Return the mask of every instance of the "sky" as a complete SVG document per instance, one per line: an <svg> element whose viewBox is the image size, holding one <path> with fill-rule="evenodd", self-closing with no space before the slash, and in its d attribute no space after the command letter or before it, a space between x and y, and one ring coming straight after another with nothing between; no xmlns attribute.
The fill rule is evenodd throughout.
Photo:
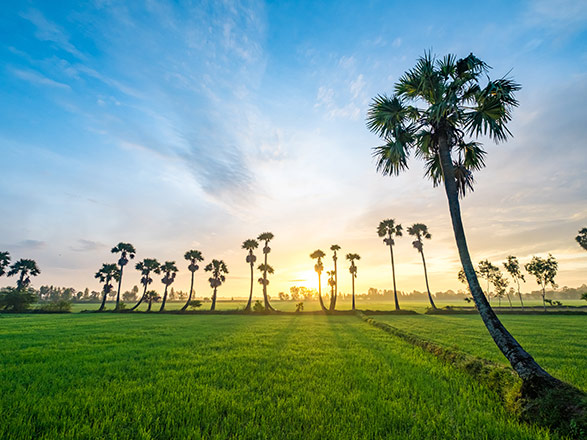
<svg viewBox="0 0 587 440"><path fill-rule="evenodd" d="M409 170L396 178L377 174L370 150L381 143L364 125L369 102L379 93L392 93L394 82L427 51L464 57L472 52L491 66L491 78L508 75L523 85L510 127L514 137L499 146L484 138L488 166L476 174L475 191L460 204L473 261L487 258L497 264L513 253L525 264L533 255L553 254L559 261L558 285L575 287L587 282L587 253L573 240L587 220L587 3L567 0L461 2L337 1L91 1L7 0L0 5L0 217L0 249L9 251L13 259L34 258L42 271L32 286L47 284L100 290L93 276L102 263L117 261L109 250L119 242L131 242L137 249L137 257L176 261L180 270L173 288L189 290L189 273L183 255L189 249L200 249L206 260L224 259L230 272L219 292L220 297L247 297L250 273L241 242L268 230L275 234L268 261L275 269L268 292L274 296L294 285L318 286L309 253L339 243L342 253L359 252L357 291L392 288L389 251L375 232L379 221L392 217L405 227L417 222L427 224L432 235L425 248L432 292L463 288L455 277L460 267L444 192L424 178L422 164L412 159ZM396 241L395 251L398 290L425 290L421 258L406 235ZM350 292L350 276L342 254L339 260L339 291ZM196 272L197 295L209 296L206 272ZM139 282L137 270L125 270L124 290ZM535 282L529 279L523 290L537 290ZM261 295L261 285L255 285L255 296ZM333 265L328 250L326 269Z"/></svg>

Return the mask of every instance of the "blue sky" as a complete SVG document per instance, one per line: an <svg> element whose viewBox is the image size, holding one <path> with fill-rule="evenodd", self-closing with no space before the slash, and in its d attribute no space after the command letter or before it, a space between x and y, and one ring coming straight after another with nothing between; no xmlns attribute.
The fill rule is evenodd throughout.
<svg viewBox="0 0 587 440"><path fill-rule="evenodd" d="M248 274L240 242L268 229L276 234L271 257L277 271L271 289L288 291L290 285L314 283L309 252L337 242L345 252L360 252L362 288L390 288L387 252L374 231L380 219L391 217L404 224L427 222L434 238L426 244L433 291L459 287L454 275L459 267L443 192L422 178L422 167L414 161L409 172L397 178L377 176L369 150L379 142L365 127L364 119L370 99L378 93L391 92L394 81L427 50L464 56L472 52L492 66L492 77L510 73L523 87L511 126L515 138L500 146L488 142L488 167L476 175L476 191L462 203L473 258L500 261L512 252L524 260L551 252L560 259L559 285L578 285L586 281L587 256L572 240L579 228L587 225L587 125L587 4L570 1L498 2L424 2L406 7L403 2L121 2L98 0L91 2L3 1L0 17L0 147L2 152L0 198L0 245L15 257L37 258L43 273L35 282L99 288L92 276L101 263L113 259L108 250L119 241L130 241L138 248L138 256L180 261L185 250L199 247L207 258L224 258L232 272L222 292L227 296L246 294ZM423 289L419 259L407 238L398 244L398 287L403 290ZM175 287L186 289L187 274L184 270ZM135 273L127 282L138 283Z"/></svg>

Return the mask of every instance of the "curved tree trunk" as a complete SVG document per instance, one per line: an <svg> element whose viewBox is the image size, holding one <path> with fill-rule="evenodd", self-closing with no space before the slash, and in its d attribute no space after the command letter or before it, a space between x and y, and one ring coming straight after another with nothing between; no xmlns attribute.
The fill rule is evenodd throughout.
<svg viewBox="0 0 587 440"><path fill-rule="evenodd" d="M510 295L508 294L510 293L506 293L506 295L508 299L510 307L510 309L513 309L513 307Z"/></svg>
<svg viewBox="0 0 587 440"><path fill-rule="evenodd" d="M521 346L502 324L489 304L479 284L469 253L461 217L460 208L452 161L446 138L441 138L439 148L440 159L446 193L456 242L461 262L476 306L483 321L495 343L510 363L512 367L523 381L527 390L539 391L543 386L555 384L559 382L544 370Z"/></svg>
<svg viewBox="0 0 587 440"><path fill-rule="evenodd" d="M144 292L142 296L135 306L134 306L129 310L132 311L133 311L139 307L140 305L144 300L146 296L147 286L148 285L145 285L144 290Z"/></svg>
<svg viewBox="0 0 587 440"><path fill-rule="evenodd" d="M160 312L162 312L164 309L166 304L168 288L168 284L166 284L165 286L164 294L161 307L159 311Z"/></svg>
<svg viewBox="0 0 587 440"><path fill-rule="evenodd" d="M101 305L97 312L99 312L103 311L105 307L106 298L108 294L109 293L104 292L104 293Z"/></svg>
<svg viewBox="0 0 587 440"><path fill-rule="evenodd" d="M437 308L434 302L430 292L428 279L427 274L427 269L424 255L423 251L424 250L420 251L422 258L424 270L426 286L428 295L432 308L436 310Z"/></svg>
<svg viewBox="0 0 587 440"><path fill-rule="evenodd" d="M123 274L123 270L124 266L122 264L120 267L120 274L118 286L116 302L115 310L118 310L119 308L120 296L121 289L121 285Z"/></svg>
<svg viewBox="0 0 587 440"><path fill-rule="evenodd" d="M392 270L393 282L394 292L395 310L400 310L397 293L396 286L395 269L394 264L393 245L390 244L389 247L390 247L391 259ZM391 239L391 234L389 237L390 241Z"/></svg>
<svg viewBox="0 0 587 440"><path fill-rule="evenodd" d="M249 311L251 310L252 300L253 289L254 281L254 263L252 263L250 264L251 270L251 274L250 293L249 298L247 304L245 308L245 311Z"/></svg>
<svg viewBox="0 0 587 440"><path fill-rule="evenodd" d="M189 305L190 301L191 302L193 290L194 280L194 273L192 270L191 281L190 292L187 300L185 304L182 308L181 311L185 311Z"/></svg>
<svg viewBox="0 0 587 440"><path fill-rule="evenodd" d="M213 292L211 308L210 310L213 311L215 310L217 294L217 287L214 287L214 291Z"/></svg>
<svg viewBox="0 0 587 440"><path fill-rule="evenodd" d="M520 299L522 309L524 309L524 306L521 293L520 288L519 280L517 280L517 285L518 295Z"/></svg>
<svg viewBox="0 0 587 440"><path fill-rule="evenodd" d="M323 312L327 312L328 310L325 306L321 296L321 275L322 274L318 273L319 283L318 295L321 308Z"/></svg>
<svg viewBox="0 0 587 440"><path fill-rule="evenodd" d="M356 275L352 274L352 309L354 312L355 308L355 276Z"/></svg>

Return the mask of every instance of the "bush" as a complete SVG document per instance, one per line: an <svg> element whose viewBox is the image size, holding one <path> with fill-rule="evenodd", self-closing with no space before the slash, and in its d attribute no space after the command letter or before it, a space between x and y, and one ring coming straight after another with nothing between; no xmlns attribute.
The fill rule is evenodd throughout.
<svg viewBox="0 0 587 440"><path fill-rule="evenodd" d="M258 300L257 300L254 305L253 308L253 312L257 312L261 313L261 312L265 311L265 309L262 303Z"/></svg>
<svg viewBox="0 0 587 440"><path fill-rule="evenodd" d="M30 307L37 299L33 289L21 289L8 287L1 290L0 293L0 310L3 310L13 312L23 312L29 309Z"/></svg>
<svg viewBox="0 0 587 440"><path fill-rule="evenodd" d="M44 312L61 312L66 313L71 312L71 302L66 300L60 299L62 300L57 300L46 303L41 305L37 310Z"/></svg>
<svg viewBox="0 0 587 440"><path fill-rule="evenodd" d="M191 300L188 305L190 307L196 309L202 306L202 301L198 300Z"/></svg>

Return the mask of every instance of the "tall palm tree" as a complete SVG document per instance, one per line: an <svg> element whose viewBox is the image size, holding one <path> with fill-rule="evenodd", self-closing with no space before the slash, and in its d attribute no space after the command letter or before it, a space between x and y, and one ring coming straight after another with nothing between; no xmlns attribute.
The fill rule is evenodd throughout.
<svg viewBox="0 0 587 440"><path fill-rule="evenodd" d="M119 244L112 248L111 252L115 254L120 253L120 257L118 261L118 264L120 268L120 276L118 282L118 288L116 300L116 310L119 309L121 286L124 266L129 262L129 258L132 259L135 257L136 251L133 245L129 243L120 242Z"/></svg>
<svg viewBox="0 0 587 440"><path fill-rule="evenodd" d="M37 265L35 261L31 259L20 259L11 265L7 275L8 276L20 275L17 281L17 288L20 290L26 289L29 285L31 280L30 279L31 276L36 276L40 274L40 270Z"/></svg>
<svg viewBox="0 0 587 440"><path fill-rule="evenodd" d="M164 294L161 307L159 311L162 312L165 308L168 292L168 288L175 280L178 269L176 266L174 261L167 261L160 266L160 270L164 275L162 281L165 286Z"/></svg>
<svg viewBox="0 0 587 440"><path fill-rule="evenodd" d="M4 251L0 252L0 276L4 275L10 263L10 256L9 252L5 252Z"/></svg>
<svg viewBox="0 0 587 440"><path fill-rule="evenodd" d="M587 227L578 231L578 235L574 238L580 246L585 250L587 250Z"/></svg>
<svg viewBox="0 0 587 440"><path fill-rule="evenodd" d="M253 291L254 279L254 266L257 258L253 253L254 249L256 249L259 244L257 240L251 239L243 241L242 248L248 251L248 254L246 258L246 262L250 264L251 278L249 299L245 308L245 311L250 311L251 309Z"/></svg>
<svg viewBox="0 0 587 440"><path fill-rule="evenodd" d="M138 308L143 301L147 299L147 288L154 280L150 277L151 273L160 274L160 263L155 259L151 259L147 258L142 261L137 263L135 267L137 270L141 272L141 283L144 287L143 294L137 303L130 310L132 311Z"/></svg>
<svg viewBox="0 0 587 440"><path fill-rule="evenodd" d="M196 262L200 262L204 259L201 252L197 250L189 250L184 254L184 258L190 262L188 268L191 273L191 279L190 292L187 300L185 304L180 311L185 311L189 305L191 301L193 293L194 279L195 273L199 268Z"/></svg>
<svg viewBox="0 0 587 440"><path fill-rule="evenodd" d="M97 312L99 312L104 310L106 299L112 290L113 286L110 282L113 280L118 281L120 277L120 270L116 264L108 264L104 263L94 276L102 283L104 283L103 292L103 297L101 305Z"/></svg>
<svg viewBox="0 0 587 440"><path fill-rule="evenodd" d="M215 310L216 301L217 297L217 289L225 280L224 274L228 274L227 266L224 261L214 259L203 269L208 272L212 272L210 279L209 277L210 286L214 289L212 297L211 311Z"/></svg>
<svg viewBox="0 0 587 440"><path fill-rule="evenodd" d="M402 228L401 224L395 224L395 219L388 219L380 222L377 231L379 237L385 237L383 241L390 248L392 271L394 292L395 310L400 310L397 294L394 259L393 248L395 242L393 237L398 237L402 236Z"/></svg>
<svg viewBox="0 0 587 440"><path fill-rule="evenodd" d="M415 237L415 239L412 243L413 247L421 254L424 270L425 279L427 291L430 303L433 309L437 309L434 302L430 292L428 279L427 274L427 269L424 255L423 250L423 239L431 239L431 235L428 231L427 225L419 223L415 223L407 229L408 234Z"/></svg>
<svg viewBox="0 0 587 440"><path fill-rule="evenodd" d="M334 288L333 295L331 295L330 307L330 311L334 311L335 309L337 297L338 289L337 290L338 285L337 280L337 251L341 249L339 245L335 244L330 247L331 248L329 249L333 251L334 273L334 277L333 275L334 283Z"/></svg>
<svg viewBox="0 0 587 440"><path fill-rule="evenodd" d="M270 267L267 262L268 254L271 250L269 246L269 242L275 237L271 232L266 232L260 234L256 239L264 242L263 252L264 254L264 267ZM270 305L267 293L267 286L269 283L267 279L267 273L268 272L264 271L263 276L264 282L262 283L263 287L264 304L265 310L270 311L275 311L275 309Z"/></svg>
<svg viewBox="0 0 587 440"><path fill-rule="evenodd" d="M520 266L518 259L514 255L509 255L506 262L503 263L503 265L514 281L517 285L517 291L521 304L522 309L524 309L524 306L520 289L520 281L526 282L525 281L524 275L521 273Z"/></svg>
<svg viewBox="0 0 587 440"><path fill-rule="evenodd" d="M325 257L325 253L321 250L318 249L311 254L310 253L310 257L317 260L316 264L315 264L314 268L318 275L318 282L319 280L318 288L319 286L318 292L318 296L320 304L322 311L326 312L329 310L325 306L321 296L321 274L324 268L324 267L321 259Z"/></svg>
<svg viewBox="0 0 587 440"><path fill-rule="evenodd" d="M355 265L355 261L360 259L360 255L356 253L349 253L346 255L346 259L350 261L349 273L350 272L351 273L352 281L352 309L354 312L355 308L355 279L357 276L357 266Z"/></svg>
<svg viewBox="0 0 587 440"><path fill-rule="evenodd" d="M435 185L444 184L460 259L475 303L484 323L496 344L522 379L527 389L555 384L555 380L526 352L501 323L483 294L470 257L461 216L459 198L473 187L472 171L481 169L484 165L485 152L479 142L466 142L465 136L476 137L486 135L498 142L506 140L510 134L506 124L511 120L511 110L519 104L514 95L522 87L510 79L505 77L497 80L488 79L486 84L481 83L488 73L489 66L471 54L465 58L457 60L454 55L447 55L441 61L429 54L425 54L417 63L415 67L404 74L395 85L395 95L391 97L380 95L373 100L368 113L367 127L384 139L384 145L375 148L373 153L377 161L377 170L387 175L398 174L408 167L407 160L411 151L426 161L426 174Z"/></svg>

